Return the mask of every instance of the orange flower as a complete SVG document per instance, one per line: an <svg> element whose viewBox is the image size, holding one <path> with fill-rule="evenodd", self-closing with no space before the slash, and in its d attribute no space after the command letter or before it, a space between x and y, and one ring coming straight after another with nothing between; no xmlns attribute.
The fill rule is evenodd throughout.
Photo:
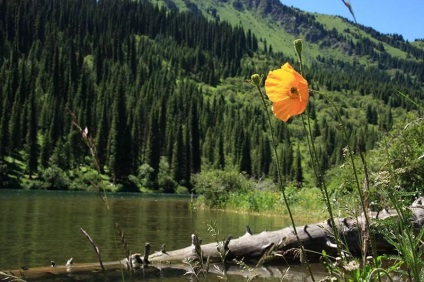
<svg viewBox="0 0 424 282"><path fill-rule="evenodd" d="M285 122L291 117L303 113L307 105L309 96L308 86L308 82L297 72L293 68L289 63L285 63L281 68L273 71L270 71L265 82L265 88L267 96L273 103L272 109L275 116Z"/></svg>

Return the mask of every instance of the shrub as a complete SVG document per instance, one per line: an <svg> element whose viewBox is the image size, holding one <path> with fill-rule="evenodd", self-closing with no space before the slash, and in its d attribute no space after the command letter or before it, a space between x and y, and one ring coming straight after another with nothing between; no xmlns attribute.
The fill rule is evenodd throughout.
<svg viewBox="0 0 424 282"><path fill-rule="evenodd" d="M141 186L144 187L151 189L154 187L154 181L153 183L152 178L154 171L154 169L150 166L147 164L142 164L138 169L138 173L137 177Z"/></svg>
<svg viewBox="0 0 424 282"><path fill-rule="evenodd" d="M244 175L234 170L225 171L215 170L204 172L193 176L194 190L199 194L203 194L205 204L213 208L225 208L227 202L232 192L239 194L254 190L253 189L254 182L250 180Z"/></svg>
<svg viewBox="0 0 424 282"><path fill-rule="evenodd" d="M69 189L71 182L69 178L65 172L57 166L54 165L44 170L41 174L40 181L41 179L41 187L42 189L63 190Z"/></svg>
<svg viewBox="0 0 424 282"><path fill-rule="evenodd" d="M159 164L158 183L159 189L161 192L168 193L174 193L177 187L177 183L172 177L172 175L170 167L168 163L165 158L162 157Z"/></svg>

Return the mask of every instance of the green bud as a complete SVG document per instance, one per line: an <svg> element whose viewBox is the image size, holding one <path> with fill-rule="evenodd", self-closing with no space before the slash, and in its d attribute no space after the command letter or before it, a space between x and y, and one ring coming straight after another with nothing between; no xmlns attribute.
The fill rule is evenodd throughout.
<svg viewBox="0 0 424 282"><path fill-rule="evenodd" d="M295 41L294 39L294 44L295 52L296 50L298 57L299 55L299 59L301 57L302 49L302 40L300 39L296 39Z"/></svg>
<svg viewBox="0 0 424 282"><path fill-rule="evenodd" d="M256 85L254 86L258 86L260 85L260 81L261 79L259 74L254 74L251 76L251 80L252 84Z"/></svg>

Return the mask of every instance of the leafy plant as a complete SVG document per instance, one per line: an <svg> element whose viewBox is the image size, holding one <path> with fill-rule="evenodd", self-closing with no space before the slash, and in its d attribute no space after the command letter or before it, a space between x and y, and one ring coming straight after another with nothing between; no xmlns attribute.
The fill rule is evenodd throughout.
<svg viewBox="0 0 424 282"><path fill-rule="evenodd" d="M192 246L194 250L194 256L183 259L183 263L189 266L190 270L185 273L184 275L188 275L193 279L196 281L200 281L200 275L202 275L202 277L206 277L206 273L208 272L209 266L209 258L205 261L203 256L203 252L201 248L201 242L197 236L198 235L192 234Z"/></svg>
<svg viewBox="0 0 424 282"><path fill-rule="evenodd" d="M394 193L396 194L390 198L395 201L396 201L395 206L399 216L397 219L393 219L380 221L378 225L381 230L384 237L396 250L397 254L388 256L389 259L404 265L406 267L397 271L405 277L408 277L409 281L424 281L424 262L422 259L424 255L424 228L416 229L414 225L411 221L412 215L409 210L404 208L402 204L399 204L398 199L400 199L399 193Z"/></svg>
<svg viewBox="0 0 424 282"><path fill-rule="evenodd" d="M344 257L330 258L324 250L322 253L322 262L327 272L331 275L320 281L339 281L354 282L377 281L382 281L383 278L387 278L387 280L392 281L391 275L397 271L402 263L400 262L394 264L386 268L383 267L383 261L388 258L384 256L378 256L375 260L372 256L367 257L366 265L361 265L361 263L358 259L351 257Z"/></svg>

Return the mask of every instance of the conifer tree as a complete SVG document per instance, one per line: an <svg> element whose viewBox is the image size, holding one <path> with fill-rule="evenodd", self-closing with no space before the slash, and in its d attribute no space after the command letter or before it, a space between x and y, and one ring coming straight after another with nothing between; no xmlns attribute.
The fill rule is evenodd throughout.
<svg viewBox="0 0 424 282"><path fill-rule="evenodd" d="M241 172L245 172L248 175L252 175L252 164L251 151L251 147L250 140L248 136L247 135L244 139L243 143L242 141L241 153L240 166L240 170Z"/></svg>
<svg viewBox="0 0 424 282"><path fill-rule="evenodd" d="M199 173L201 169L201 161L200 140L199 123L197 111L197 107L196 103L192 103L191 107L191 158L191 162L192 172L195 173ZM195 93L195 95L200 95L200 93Z"/></svg>
<svg viewBox="0 0 424 282"><path fill-rule="evenodd" d="M184 157L185 157L184 162L185 160L184 169L184 174L183 174L185 186L190 187L191 178L192 166L192 144L190 136L191 132L187 125L184 128L184 136L185 134L184 143L185 152Z"/></svg>
<svg viewBox="0 0 424 282"><path fill-rule="evenodd" d="M185 183L186 177L186 171L187 159L184 141L183 132L184 129L181 124L177 131L177 135L176 140L174 143L172 161L173 179L179 183L182 184L187 184Z"/></svg>
<svg viewBox="0 0 424 282"><path fill-rule="evenodd" d="M293 178L293 171L294 163L293 150L292 145L290 139L289 140L287 136L286 139L282 145L281 143L282 152L280 153L282 165L281 166L282 172L281 172L286 181L291 181Z"/></svg>
<svg viewBox="0 0 424 282"><path fill-rule="evenodd" d="M270 142L268 137L264 137L261 143L261 148L260 146L261 151L260 156L260 169L262 174L268 175L272 158Z"/></svg>
<svg viewBox="0 0 424 282"><path fill-rule="evenodd" d="M19 85L17 90L14 95L14 99L12 104L12 108L10 109L9 132L9 136L10 138L9 143L12 147L10 148L16 153L20 149L23 141L23 135L22 137L23 132L22 125L20 120L23 115L23 110L22 105L24 103L26 92L25 70L25 66L22 64L21 68L21 72Z"/></svg>
<svg viewBox="0 0 424 282"><path fill-rule="evenodd" d="M115 184L125 180L124 178L130 173L129 169L130 161L129 162L130 155L128 151L129 133L128 127L126 122L125 103L124 88L122 84L124 83L125 79L123 75L121 75L120 80L114 94L114 100L112 106L112 117L108 140L108 165L113 183Z"/></svg>
<svg viewBox="0 0 424 282"><path fill-rule="evenodd" d="M225 163L224 144L224 139L222 135L223 134L220 134L218 139L216 152L217 156L215 157L216 167L219 169L224 170L225 168Z"/></svg>
<svg viewBox="0 0 424 282"><path fill-rule="evenodd" d="M301 157L300 148L299 143L297 147L296 160L295 178L297 185L297 187L300 188L303 186L303 182L304 178L303 175L303 171Z"/></svg>
<svg viewBox="0 0 424 282"><path fill-rule="evenodd" d="M95 144L97 152L97 157L98 159L101 172L103 172L104 166L106 165L107 155L107 147L109 132L109 125L107 117L106 102L103 107L100 111L100 118L97 125L97 130L95 136Z"/></svg>
<svg viewBox="0 0 424 282"><path fill-rule="evenodd" d="M37 116L35 102L35 92L31 91L28 104L27 115L27 125L28 129L26 137L26 141L27 163L27 171L31 180L33 174L38 171L38 153L37 134L38 130L37 129Z"/></svg>
<svg viewBox="0 0 424 282"><path fill-rule="evenodd" d="M53 147L53 143L50 137L50 135L48 131L44 134L44 135L42 140L40 152L40 158L39 162L40 164L43 168L47 168L49 164L49 160L51 152L51 148Z"/></svg>
<svg viewBox="0 0 424 282"><path fill-rule="evenodd" d="M7 155L8 142L9 138L8 131L8 123L9 121L7 108L8 110L8 98L5 94L3 99L2 102L2 110L0 116L0 161L2 161ZM0 91L2 91L1 88L0 86Z"/></svg>
<svg viewBox="0 0 424 282"><path fill-rule="evenodd" d="M153 112L150 117L149 124L149 132L147 144L147 150L146 154L147 158L147 161L149 165L153 170L150 181L152 181L152 183L156 183L159 170L160 159L161 155L160 152L161 148L160 139L160 133L158 124L158 120L156 112Z"/></svg>

